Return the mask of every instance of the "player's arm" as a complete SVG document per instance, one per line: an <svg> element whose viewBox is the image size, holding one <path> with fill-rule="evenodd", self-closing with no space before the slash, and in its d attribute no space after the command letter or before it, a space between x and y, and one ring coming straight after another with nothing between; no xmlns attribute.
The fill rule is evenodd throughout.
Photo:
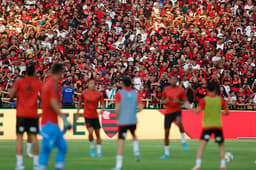
<svg viewBox="0 0 256 170"><path fill-rule="evenodd" d="M15 97L20 85L19 81L20 82L18 79L17 83L16 81L14 85L9 91L10 102L11 100L12 102Z"/></svg>
<svg viewBox="0 0 256 170"><path fill-rule="evenodd" d="M201 113L199 112L203 111L204 107L205 109L205 103L206 105L205 100L206 99L201 99L197 107L196 108L192 108L190 104L188 103L190 102L185 102L184 106L188 109L195 113Z"/></svg>
<svg viewBox="0 0 256 170"><path fill-rule="evenodd" d="M57 98L52 98L51 97L50 102L51 107L58 116L62 118L63 115L61 111L59 106L59 102Z"/></svg>
<svg viewBox="0 0 256 170"><path fill-rule="evenodd" d="M227 105L224 99L222 97L221 99L221 103L223 111L222 112L223 115L228 115L229 114L229 110Z"/></svg>
<svg viewBox="0 0 256 170"><path fill-rule="evenodd" d="M115 112L117 115L118 116L119 116L120 110L121 94L120 91L118 91L115 97Z"/></svg>
<svg viewBox="0 0 256 170"><path fill-rule="evenodd" d="M168 100L166 93L166 89L163 90L163 91L161 103L165 105L169 102L169 98Z"/></svg>
<svg viewBox="0 0 256 170"><path fill-rule="evenodd" d="M66 115L62 114L61 110L60 109L59 102L58 98L54 97L53 96L50 100L50 105L51 107L54 111L63 121L64 125L64 129L63 130L65 134L66 130L71 129L71 124L67 119Z"/></svg>
<svg viewBox="0 0 256 170"><path fill-rule="evenodd" d="M175 100L173 101L179 104L180 105L186 104L185 103L187 99L187 97L184 90L182 90L182 92L179 97L180 98L176 98L172 99Z"/></svg>
<svg viewBox="0 0 256 170"><path fill-rule="evenodd" d="M199 113L203 110L199 107L195 107L197 108L192 108L191 111L195 113Z"/></svg>
<svg viewBox="0 0 256 170"><path fill-rule="evenodd" d="M15 97L17 90L14 88L13 88L9 90L10 102L11 100L12 102Z"/></svg>
<svg viewBox="0 0 256 170"><path fill-rule="evenodd" d="M100 108L101 110L100 114L102 114L105 108L105 102L103 96L101 94L100 99Z"/></svg>
<svg viewBox="0 0 256 170"><path fill-rule="evenodd" d="M78 115L76 117L78 120L79 116L79 112L81 108L82 104L83 100L84 102L83 94L81 94L81 96L78 102L77 110L76 114Z"/></svg>
<svg viewBox="0 0 256 170"><path fill-rule="evenodd" d="M144 106L142 101L141 100L140 96L137 97L138 103L137 112L141 112L143 110Z"/></svg>

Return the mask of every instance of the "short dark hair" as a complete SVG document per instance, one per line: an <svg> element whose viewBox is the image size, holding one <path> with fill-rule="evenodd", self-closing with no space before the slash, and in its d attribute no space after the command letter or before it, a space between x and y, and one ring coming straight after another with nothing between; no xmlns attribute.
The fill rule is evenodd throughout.
<svg viewBox="0 0 256 170"><path fill-rule="evenodd" d="M54 64L52 67L51 73L54 74L58 74L62 72L63 70L63 64L61 64L57 63L59 64Z"/></svg>
<svg viewBox="0 0 256 170"><path fill-rule="evenodd" d="M35 72L35 68L34 64L31 63L27 65L26 70L26 74L29 76L33 76Z"/></svg>
<svg viewBox="0 0 256 170"><path fill-rule="evenodd" d="M207 87L208 91L212 92L216 91L217 87L217 83L213 81L209 81L211 82L208 82Z"/></svg>
<svg viewBox="0 0 256 170"><path fill-rule="evenodd" d="M126 87L130 87L132 83L131 79L129 78L131 77L126 76L124 77L123 77L122 81Z"/></svg>

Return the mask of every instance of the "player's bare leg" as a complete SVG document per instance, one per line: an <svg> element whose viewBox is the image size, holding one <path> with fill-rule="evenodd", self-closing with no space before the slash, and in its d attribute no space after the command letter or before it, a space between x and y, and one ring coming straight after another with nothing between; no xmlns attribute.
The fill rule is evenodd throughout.
<svg viewBox="0 0 256 170"><path fill-rule="evenodd" d="M225 170L226 168L225 154L225 150L224 143L219 143L220 155L220 160L221 158L220 165L221 170Z"/></svg>
<svg viewBox="0 0 256 170"><path fill-rule="evenodd" d="M101 158L102 156L102 145L101 144L102 142L100 134L100 129L95 129L96 140L97 148L97 154L98 158Z"/></svg>
<svg viewBox="0 0 256 170"><path fill-rule="evenodd" d="M165 135L164 140L164 146L165 144L164 149L164 155L161 156L160 159L165 159L170 158L170 154L169 139L170 129L168 128L167 127L164 131Z"/></svg>
<svg viewBox="0 0 256 170"><path fill-rule="evenodd" d="M91 157L95 157L96 156L95 151L94 141L92 140L94 140L93 135L94 129L92 127L88 127L89 139L90 151L90 155Z"/></svg>
<svg viewBox="0 0 256 170"><path fill-rule="evenodd" d="M23 160L23 155L22 157L23 151L23 134L17 134L16 141L16 170L22 170L24 169Z"/></svg>
<svg viewBox="0 0 256 170"><path fill-rule="evenodd" d="M136 161L140 161L141 157L140 156L139 143L136 135L135 132L132 132L133 144L133 150L134 156Z"/></svg>
<svg viewBox="0 0 256 170"><path fill-rule="evenodd" d="M177 124L179 128L181 136L181 142L183 147L186 152L187 150L188 152L189 148L186 142L185 137L185 132L184 127L182 123L182 119L181 116L177 116L176 120L177 122Z"/></svg>
<svg viewBox="0 0 256 170"><path fill-rule="evenodd" d="M39 146L37 138L37 135L35 134L29 134L29 138L30 138L33 145L33 164L34 170L37 170L39 167L39 159L38 154L39 156Z"/></svg>
<svg viewBox="0 0 256 170"><path fill-rule="evenodd" d="M196 163L195 168L194 166L193 170L200 170L201 166L202 159L203 157L203 153L205 148L207 144L207 141L203 140L200 140L200 143L197 154Z"/></svg>
<svg viewBox="0 0 256 170"><path fill-rule="evenodd" d="M29 158L33 158L33 155L31 151L32 151L32 140L30 135L28 134L26 146L26 154Z"/></svg>
<svg viewBox="0 0 256 170"><path fill-rule="evenodd" d="M111 169L114 170L121 170L123 166L123 149L125 141L124 139L118 139L117 149L116 164L115 168Z"/></svg>

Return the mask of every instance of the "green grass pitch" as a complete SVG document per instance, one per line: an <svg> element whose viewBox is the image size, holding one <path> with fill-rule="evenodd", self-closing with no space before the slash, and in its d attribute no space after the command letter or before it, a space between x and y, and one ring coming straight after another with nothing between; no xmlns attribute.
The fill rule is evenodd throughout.
<svg viewBox="0 0 256 170"><path fill-rule="evenodd" d="M179 140L170 140L171 152L171 158L166 160L160 160L159 158L163 152L163 142L159 140L149 140L147 141L140 141L140 145L142 160L139 162L135 162L132 153L132 144L130 140L126 142L124 154L124 170L190 170L194 165L196 152L199 144L198 140L189 140L188 143L190 147L190 151L186 152L183 150ZM78 141L68 141L69 148L65 165L65 170L109 170L115 165L116 141L103 141L103 158L89 158L89 150L88 141ZM252 140L240 141L242 140L226 140L226 151L232 152L234 156L234 160L226 166L228 170L252 170L256 169L256 164L254 164L254 160L256 160L256 141ZM14 170L15 166L15 141L0 141L0 170ZM217 145L212 141L210 141L206 149L204 159L203 158L202 170L215 170L219 169L219 151ZM32 170L32 160L24 156L24 159L26 170ZM48 169L50 170L54 170L54 160L56 151L55 149L51 156Z"/></svg>

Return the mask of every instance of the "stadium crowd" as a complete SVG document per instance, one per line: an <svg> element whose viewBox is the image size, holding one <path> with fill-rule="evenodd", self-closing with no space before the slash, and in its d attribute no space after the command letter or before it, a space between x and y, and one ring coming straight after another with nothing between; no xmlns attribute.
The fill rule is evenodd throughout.
<svg viewBox="0 0 256 170"><path fill-rule="evenodd" d="M106 98L113 99L115 93L119 86L121 78L125 73L133 77L135 87L143 98L152 100L154 107L158 107L163 88L166 86L168 77L174 74L179 80L179 84L185 88L190 102L196 104L198 100L206 95L206 81L216 81L219 85L219 92L230 105L256 105L256 55L255 51L256 45L256 2L252 0L104 0L1 0L0 15L0 83L2 91L8 91L18 77L23 76L26 63L35 63L37 70L37 76L43 81L49 76L48 72L52 63L63 63L65 67L65 75L62 80L62 86L70 86L75 90L74 101L78 100L79 94L87 86L86 82L91 77L95 78L98 88ZM9 97L3 93L2 98Z"/></svg>

